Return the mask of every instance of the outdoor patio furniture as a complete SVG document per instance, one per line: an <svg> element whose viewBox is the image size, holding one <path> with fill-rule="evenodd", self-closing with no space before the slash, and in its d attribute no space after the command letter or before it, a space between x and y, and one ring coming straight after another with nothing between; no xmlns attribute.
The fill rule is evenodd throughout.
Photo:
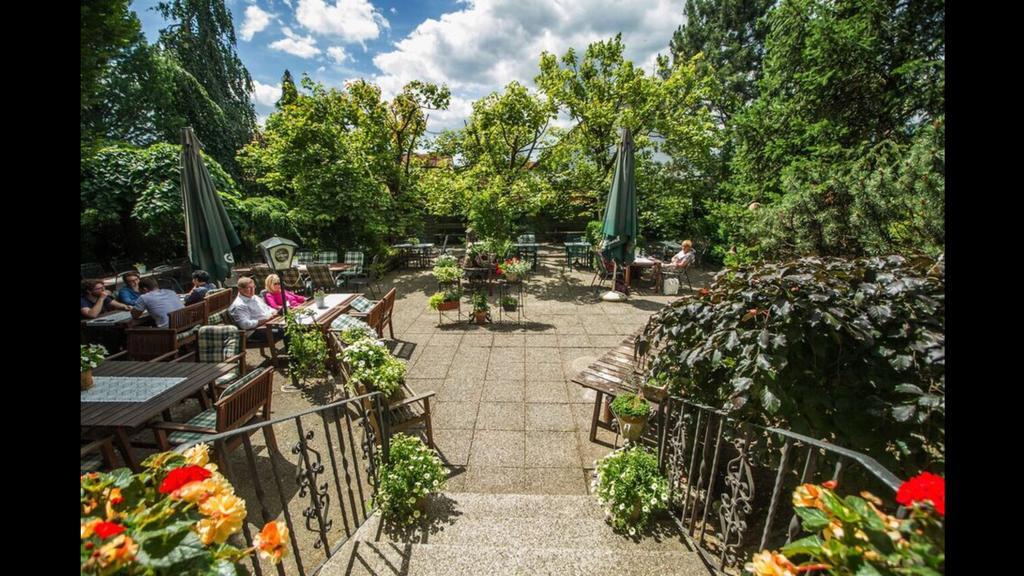
<svg viewBox="0 0 1024 576"><path fill-rule="evenodd" d="M296 251L295 258L293 264L303 264L316 263L313 251Z"/></svg>
<svg viewBox="0 0 1024 576"><path fill-rule="evenodd" d="M108 435L101 438L89 441L81 446L80 456L81 460L80 465L80 473L85 473L98 471L102 469L107 470L112 470L116 467L116 463L112 441L113 441L113 435Z"/></svg>
<svg viewBox="0 0 1024 576"><path fill-rule="evenodd" d="M428 447L435 448L433 437L430 399L436 395L436 391L431 391L417 394L407 383L403 381L401 391L394 394L399 397L387 402L387 414L389 430L391 434L416 430L423 430ZM379 442L382 437L381 432L382 428L376 412L370 399L366 397L361 400L363 410L369 417L375 439ZM362 383L356 382L355 387L357 395L364 395L370 392ZM348 366L343 366L343 377L347 379L350 372ZM334 334L330 334L330 338L335 339L334 346L343 346Z"/></svg>
<svg viewBox="0 0 1024 576"><path fill-rule="evenodd" d="M175 357L178 350L177 332L169 328L130 328L125 330L126 340L126 349L106 357L106 360L154 361L166 361Z"/></svg>
<svg viewBox="0 0 1024 576"><path fill-rule="evenodd" d="M621 281L627 291L629 286L625 284L625 275L624 270L619 267L616 261L608 259L600 250L593 250L595 258L601 263L595 272L591 285L592 288L596 286L596 291L599 292L605 281L611 279L612 281L612 289L617 288L616 283Z"/></svg>
<svg viewBox="0 0 1024 576"><path fill-rule="evenodd" d="M181 401L200 392L220 376L234 369L236 365L225 363L183 363L122 361L102 363L93 370L94 384L92 388L81 391L80 410L80 425L84 427L101 427L114 430L115 438L129 468L137 472L141 469L131 447L130 434Z"/></svg>
<svg viewBox="0 0 1024 576"><path fill-rule="evenodd" d="M192 361L196 362L217 363L225 362L237 364L237 369L216 379L213 383L214 389L221 389L227 386L236 378L246 372L245 345L245 333L232 325L223 325L211 326L207 325L199 328L196 350L173 360L173 362Z"/></svg>
<svg viewBox="0 0 1024 576"><path fill-rule="evenodd" d="M394 341L392 317L396 294L396 289L392 288L381 300L375 301L367 299L363 296L359 296L351 302L352 311L349 315L359 318L365 318L366 323L375 329L380 338L384 338L384 326L388 326L390 337Z"/></svg>
<svg viewBox="0 0 1024 576"><path fill-rule="evenodd" d="M266 279L272 272L269 266L262 264L253 265L249 272L249 276L253 279L257 287L264 287Z"/></svg>
<svg viewBox="0 0 1024 576"><path fill-rule="evenodd" d="M339 287L338 281L330 271L329 266L322 264L310 264L306 266L309 283L307 288L311 293L317 290L322 290L325 292L336 292Z"/></svg>
<svg viewBox="0 0 1024 576"><path fill-rule="evenodd" d="M360 251L346 251L344 263L352 265L349 269L339 273L338 276L339 281L342 282L345 287L350 288L366 285L368 283L367 276L363 268L364 260L364 254Z"/></svg>
<svg viewBox="0 0 1024 576"><path fill-rule="evenodd" d="M575 265L580 261L589 261L589 255L591 251L591 247L589 243L584 241L579 237L574 236L570 236L565 243L565 266L570 268Z"/></svg>
<svg viewBox="0 0 1024 576"><path fill-rule="evenodd" d="M493 294L493 289L492 282L494 274L494 267L467 267L463 269L464 276L468 286L467 287L468 292L473 293L487 288L488 294Z"/></svg>
<svg viewBox="0 0 1024 576"><path fill-rule="evenodd" d="M280 276L279 275L283 288L296 293L305 292L305 286L301 279L300 271L294 267L281 271Z"/></svg>
<svg viewBox="0 0 1024 576"><path fill-rule="evenodd" d="M205 301L189 305L181 309L168 313L169 328L175 331L179 348L192 345L197 340L197 332L200 326L207 323L207 313Z"/></svg>
<svg viewBox="0 0 1024 576"><path fill-rule="evenodd" d="M316 256L315 263L320 264L329 264L338 262L338 255L337 251L319 251Z"/></svg>
<svg viewBox="0 0 1024 576"><path fill-rule="evenodd" d="M232 289L222 289L218 290L212 290L206 293L204 300L207 306L207 324L214 325L227 324L231 324L231 319L227 311L234 299L234 295Z"/></svg>
<svg viewBox="0 0 1024 576"><path fill-rule="evenodd" d="M516 247L518 257L522 259L530 261L532 269L536 269L538 261L538 246L535 234L529 233L518 236Z"/></svg>
<svg viewBox="0 0 1024 576"><path fill-rule="evenodd" d="M158 422L150 425L154 431L159 448L166 451L177 445L201 442L209 436L270 420L273 385L273 368L254 369L226 387L212 408L206 409L184 423ZM269 447L277 451L276 439L271 427L264 428ZM225 444L225 452L229 452L243 442L242 436L235 436ZM216 452L215 457L221 468L225 469L226 453Z"/></svg>

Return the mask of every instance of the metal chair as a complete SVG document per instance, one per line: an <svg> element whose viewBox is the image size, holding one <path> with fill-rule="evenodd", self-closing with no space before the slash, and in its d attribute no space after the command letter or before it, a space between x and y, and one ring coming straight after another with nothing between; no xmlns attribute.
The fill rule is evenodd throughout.
<svg viewBox="0 0 1024 576"><path fill-rule="evenodd" d="M316 256L315 263L320 264L330 264L338 262L338 255L337 251L319 251Z"/></svg>
<svg viewBox="0 0 1024 576"><path fill-rule="evenodd" d="M595 293L599 292L605 280L612 279L612 287L614 290L616 282L620 281L625 282L624 269L619 268L617 262L613 260L609 260L601 251L595 249L593 251L600 262L600 265L596 271L591 283L592 289L596 284L596 289Z"/></svg>

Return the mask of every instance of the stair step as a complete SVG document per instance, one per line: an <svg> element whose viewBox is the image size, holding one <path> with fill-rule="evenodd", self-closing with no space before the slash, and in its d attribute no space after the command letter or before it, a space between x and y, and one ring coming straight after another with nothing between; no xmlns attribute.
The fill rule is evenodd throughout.
<svg viewBox="0 0 1024 576"><path fill-rule="evenodd" d="M678 529L670 519L654 520L641 537L634 538L616 532L601 518L514 517L466 518L453 513L445 516L434 516L406 527L383 527L379 513L372 516L355 536L366 541L433 544L473 545L499 547L514 543L545 548L604 548L618 550L646 550L677 551L685 549Z"/></svg>
<svg viewBox="0 0 1024 576"><path fill-rule="evenodd" d="M485 574L489 576L519 575L523 574L540 575L618 576L651 574L689 576L707 576L709 572L696 553L643 550L628 551L605 549L523 546L493 546L438 544L406 544L391 542L350 541L319 571L319 576L363 575L455 576Z"/></svg>
<svg viewBox="0 0 1024 576"><path fill-rule="evenodd" d="M425 507L428 517L434 518L455 515L460 519L492 518L499 517L528 518L583 518L604 519L604 513L596 498L590 495L536 495L448 492L429 496Z"/></svg>

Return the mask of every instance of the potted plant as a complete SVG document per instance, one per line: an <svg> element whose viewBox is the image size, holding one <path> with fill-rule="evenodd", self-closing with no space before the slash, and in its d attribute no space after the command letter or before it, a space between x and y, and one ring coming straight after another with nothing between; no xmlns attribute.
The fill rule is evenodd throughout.
<svg viewBox="0 0 1024 576"><path fill-rule="evenodd" d="M665 373L659 373L646 379L642 388L642 393L644 398L652 402L661 403L667 398L669 391L669 386L668 375ZM673 389L679 388L676 385Z"/></svg>
<svg viewBox="0 0 1024 576"><path fill-rule="evenodd" d="M325 301L326 293L322 290L319 289L314 292L314 297L317 308L321 309L325 309L327 307Z"/></svg>
<svg viewBox="0 0 1024 576"><path fill-rule="evenodd" d="M362 384L367 391L379 390L385 397L391 397L400 389L406 373L406 365L392 355L384 344L371 338L364 338L346 347L342 356L352 371L346 385L353 395L357 394L356 384Z"/></svg>
<svg viewBox="0 0 1024 576"><path fill-rule="evenodd" d="M645 429L650 411L650 405L642 396L627 393L618 396L611 402L611 409L619 423L620 432L623 438L631 442L636 442L640 437Z"/></svg>
<svg viewBox="0 0 1024 576"><path fill-rule="evenodd" d="M591 489L597 495L599 503L606 507L606 519L618 530L628 530L630 535L635 535L637 530L647 524L652 513L667 507L668 499L668 481L659 472L657 456L640 446L628 446L614 451L596 463L596 478L591 485Z"/></svg>
<svg viewBox="0 0 1024 576"><path fill-rule="evenodd" d="M504 311L509 312L516 312L518 305L518 299L514 296L504 296L501 300L501 305Z"/></svg>
<svg viewBox="0 0 1024 576"><path fill-rule="evenodd" d="M529 263L516 257L516 258L507 259L503 263L498 265L497 270L497 274L504 277L507 282L514 283L519 281L525 277L531 267Z"/></svg>
<svg viewBox="0 0 1024 576"><path fill-rule="evenodd" d="M449 285L458 283L463 274L461 269L458 268L457 265L446 263L444 265L438 264L434 266L433 273L439 285Z"/></svg>
<svg viewBox="0 0 1024 576"><path fill-rule="evenodd" d="M487 241L483 241L472 244L467 248L466 259L466 263L467 267L479 267L483 268L491 266L490 243Z"/></svg>
<svg viewBox="0 0 1024 576"><path fill-rule="evenodd" d="M92 344L90 345L81 345L81 390L86 390L92 387L93 383L93 377L92 370L98 366L103 361L107 354L105 347L99 344Z"/></svg>
<svg viewBox="0 0 1024 576"><path fill-rule="evenodd" d="M327 345L323 332L314 323L304 324L299 321L299 316L303 314L311 315L313 311L289 309L285 314L285 334L288 339L289 372L294 385L298 386L299 381L304 382L310 378L326 376L326 372L328 353Z"/></svg>
<svg viewBox="0 0 1024 576"><path fill-rule="evenodd" d="M429 448L418 438L399 433L391 438L388 460L384 462L382 453L377 453L379 476L379 481L374 501L385 518L407 524L411 524L423 515L426 495L444 490L446 482L445 469L437 453Z"/></svg>
<svg viewBox="0 0 1024 576"><path fill-rule="evenodd" d="M485 324L489 317L489 306L486 295L482 292L477 292L472 296L473 313L474 321L480 325Z"/></svg>
<svg viewBox="0 0 1024 576"><path fill-rule="evenodd" d="M447 290L442 292L437 292L429 298L428 304L431 309L438 311L444 311L458 309L460 305L461 292L458 290Z"/></svg>
<svg viewBox="0 0 1024 576"><path fill-rule="evenodd" d="M253 537L253 548L238 548L235 544L240 538L229 538L241 530L246 518L246 502L236 495L232 484L209 462L208 445L199 444L182 453L170 452L154 454L143 462L143 470L135 475L123 468L110 473L93 472L81 476L80 519L81 524L80 573L84 575L133 574L229 574L243 573L241 566L252 552L277 565L288 552L289 532L285 521L269 521Z"/></svg>

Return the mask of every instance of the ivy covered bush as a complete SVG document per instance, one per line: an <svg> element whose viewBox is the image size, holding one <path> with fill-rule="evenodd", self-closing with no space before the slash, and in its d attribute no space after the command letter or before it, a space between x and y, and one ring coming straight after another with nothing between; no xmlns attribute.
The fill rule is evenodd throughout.
<svg viewBox="0 0 1024 576"><path fill-rule="evenodd" d="M925 468L942 469L944 458L944 265L930 258L893 256L855 259L809 257L787 262L746 266L719 272L710 288L682 298L652 317L643 335L652 351L650 374L693 401L733 411L735 415L765 425L778 426L870 454L895 471L909 475Z"/></svg>
<svg viewBox="0 0 1024 576"><path fill-rule="evenodd" d="M391 438L388 463L383 463L382 454L378 454L379 481L375 504L379 506L383 516L410 524L423 514L416 507L417 502L428 494L444 490L446 482L446 474L442 463L435 451L430 449L418 438L399 433Z"/></svg>

